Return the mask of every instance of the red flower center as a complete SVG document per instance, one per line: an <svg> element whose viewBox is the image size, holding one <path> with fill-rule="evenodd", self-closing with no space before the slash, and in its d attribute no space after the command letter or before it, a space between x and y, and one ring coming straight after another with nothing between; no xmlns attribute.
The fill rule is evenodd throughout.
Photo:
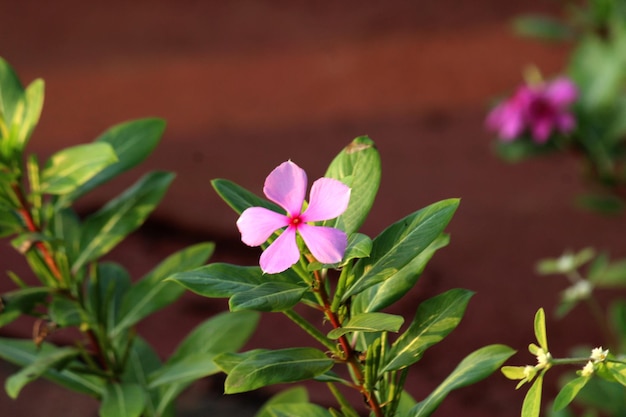
<svg viewBox="0 0 626 417"><path fill-rule="evenodd" d="M292 217L289 218L289 226L294 227L297 229L299 225L303 223L303 221L299 215L296 216Z"/></svg>

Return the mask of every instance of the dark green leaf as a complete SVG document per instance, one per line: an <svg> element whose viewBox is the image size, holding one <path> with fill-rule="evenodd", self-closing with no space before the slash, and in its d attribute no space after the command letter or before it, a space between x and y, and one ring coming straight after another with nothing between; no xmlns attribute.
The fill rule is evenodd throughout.
<svg viewBox="0 0 626 417"><path fill-rule="evenodd" d="M425 399L412 408L408 416L411 417L426 417L432 414L450 392L457 389L477 382L484 379L498 369L515 351L505 345L490 345L477 350L462 360L452 373Z"/></svg>
<svg viewBox="0 0 626 417"><path fill-rule="evenodd" d="M213 360L220 368L224 372L228 374L238 365L242 363L247 359L257 355L263 352L270 352L270 350L264 349L254 349L249 351L238 353L230 352L226 352L219 355Z"/></svg>
<svg viewBox="0 0 626 417"><path fill-rule="evenodd" d="M331 163L325 176L337 179L343 182L351 188L350 202L346 211L335 221L330 222L329 225L341 224L342 228L349 235L358 230L366 218L372 206L380 184L381 172L380 156L372 140L366 136L361 136L353 140L347 147L343 149Z"/></svg>
<svg viewBox="0 0 626 417"><path fill-rule="evenodd" d="M410 365L420 360L425 350L440 341L456 328L463 316L468 303L473 294L470 290L459 289L453 289L423 302L419 306L415 318L407 330L393 344L389 353L389 360L384 366L382 372L400 369Z"/></svg>
<svg viewBox="0 0 626 417"><path fill-rule="evenodd" d="M276 312L288 310L297 304L302 298L309 288L300 284L296 284L270 281L245 291L236 293L230 298L229 303L231 311L246 310L252 310L268 312Z"/></svg>
<svg viewBox="0 0 626 417"><path fill-rule="evenodd" d="M84 313L77 301L70 300L64 296L57 295L53 299L49 308L50 319L60 327L65 327L78 326L86 320L84 317Z"/></svg>
<svg viewBox="0 0 626 417"><path fill-rule="evenodd" d="M7 125L10 125L14 118L14 114L19 103L22 99L24 94L24 89L16 73L6 60L0 57L0 114Z"/></svg>
<svg viewBox="0 0 626 417"><path fill-rule="evenodd" d="M261 198L238 185L230 181L222 179L216 179L211 182L213 187L220 197L236 212L240 214L246 209L250 207L254 207L258 206L267 208L280 213L284 213L284 209L266 200Z"/></svg>
<svg viewBox="0 0 626 417"><path fill-rule="evenodd" d="M31 314L37 305L44 302L50 293L50 289L46 287L25 287L17 290L2 294L2 308L0 308L0 328L16 319L22 314Z"/></svg>
<svg viewBox="0 0 626 417"><path fill-rule="evenodd" d="M269 407L266 409L270 417L292 417L296 416L317 417L332 417L331 413L325 409L317 405L308 403L291 403L287 404L276 404Z"/></svg>
<svg viewBox="0 0 626 417"><path fill-rule="evenodd" d="M405 319L401 316L385 313L373 312L371 313L363 313L350 318L342 327L333 330L328 333L328 337L332 339L337 339L345 334L355 332L380 332L385 331L398 332Z"/></svg>
<svg viewBox="0 0 626 417"><path fill-rule="evenodd" d="M74 272L87 263L105 254L130 233L139 227L156 207L173 179L173 174L165 172L153 172L144 176L134 185L119 196L112 200L97 212L87 218L83 226L83 232L81 238L81 252L72 266Z"/></svg>
<svg viewBox="0 0 626 417"><path fill-rule="evenodd" d="M423 251L441 234L451 219L459 204L459 199L450 199L435 203L414 213L395 223L383 231L379 236L374 239L373 248L370 257L359 260L354 267L354 273L357 278L352 286L347 290L342 299L344 301L350 297L374 285L391 278Z"/></svg>
<svg viewBox="0 0 626 417"><path fill-rule="evenodd" d="M266 410L270 407L281 404L302 403L307 403L309 399L308 394L305 387L296 387L284 390L273 396L266 402L254 417L271 417L273 416Z"/></svg>
<svg viewBox="0 0 626 417"><path fill-rule="evenodd" d="M74 146L63 150L56 153L49 159L41 173L41 180L40 189L42 193L51 194L65 194L70 193L93 177L107 166L118 160L111 146L105 143L94 143Z"/></svg>
<svg viewBox="0 0 626 417"><path fill-rule="evenodd" d="M177 300L185 292L183 288L171 282L165 282L166 278L173 274L195 268L205 263L212 254L215 246L213 243L201 243L186 248L171 255L135 284L124 296L120 311L120 317L112 333L116 333L135 324L147 316Z"/></svg>
<svg viewBox="0 0 626 417"><path fill-rule="evenodd" d="M272 384L294 382L310 379L325 372L331 368L334 362L321 351L310 348L291 348L279 350L262 352L247 358L232 369L225 380L225 392L230 394L249 391Z"/></svg>
<svg viewBox="0 0 626 417"><path fill-rule="evenodd" d="M99 417L140 417L145 407L146 401L145 393L139 385L132 383L111 383L107 385L102 401L99 412Z"/></svg>

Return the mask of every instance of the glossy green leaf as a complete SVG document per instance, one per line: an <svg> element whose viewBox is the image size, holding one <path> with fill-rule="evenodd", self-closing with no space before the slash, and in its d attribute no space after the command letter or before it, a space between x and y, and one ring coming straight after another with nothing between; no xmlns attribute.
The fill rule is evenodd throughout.
<svg viewBox="0 0 626 417"><path fill-rule="evenodd" d="M546 353L550 350L548 348L547 337L545 319L545 313L542 307L536 313L534 321L534 328L535 336L539 345Z"/></svg>
<svg viewBox="0 0 626 417"><path fill-rule="evenodd" d="M522 406L521 417L539 417L541 409L541 401L543 378L543 373L540 373L534 382L529 389L524 399Z"/></svg>
<svg viewBox="0 0 626 417"><path fill-rule="evenodd" d="M166 278L173 274L198 267L206 262L213 253L215 245L211 243L202 243L188 247L169 256L144 277L134 284L125 294L120 308L119 319L112 333L116 333L135 324L152 313L173 303L184 293L184 288L172 282L165 282Z"/></svg>
<svg viewBox="0 0 626 417"><path fill-rule="evenodd" d="M582 376L569 381L560 391L554 401L553 407L554 411L558 411L563 409L571 403L571 402L591 378Z"/></svg>
<svg viewBox="0 0 626 417"><path fill-rule="evenodd" d="M306 403L310 400L306 388L300 386L284 390L273 396L264 404L254 417L273 417L267 410L270 407L281 404Z"/></svg>
<svg viewBox="0 0 626 417"><path fill-rule="evenodd" d="M139 385L132 383L109 383L106 388L99 411L99 417L140 417L145 407L146 396L143 390Z"/></svg>
<svg viewBox="0 0 626 417"><path fill-rule="evenodd" d="M232 369L225 380L225 392L230 394L249 391L272 384L294 382L310 379L327 371L333 366L333 360L327 357L325 353L316 349L308 348L290 348L280 350L261 352L247 358Z"/></svg>
<svg viewBox="0 0 626 417"><path fill-rule="evenodd" d="M39 348L30 340L20 340L12 338L4 338L0 337L0 358L19 366L26 367L37 361L40 355L50 355L57 351L57 347L45 342ZM49 368L43 372L43 377L74 391L95 397L99 397L102 394L104 387L102 380L93 376L71 371L66 368L60 370Z"/></svg>
<svg viewBox="0 0 626 417"><path fill-rule="evenodd" d="M309 289L303 284L294 284L290 283L269 281L248 290L234 294L229 301L229 306L232 311L247 310L253 310L267 312L276 312L288 310L298 303Z"/></svg>
<svg viewBox="0 0 626 417"><path fill-rule="evenodd" d="M158 144L165 129L165 120L154 118L146 118L118 124L110 128L97 138L95 142L109 144L117 156L117 162L109 165L72 192L61 197L57 205L62 206L66 205L100 185L114 178L120 174L138 165L147 158Z"/></svg>
<svg viewBox="0 0 626 417"><path fill-rule="evenodd" d="M270 417L292 417L296 416L317 417L332 417L331 413L322 407L315 404L305 403L291 403L289 404L276 404L268 407L267 411Z"/></svg>
<svg viewBox="0 0 626 417"><path fill-rule="evenodd" d="M462 360L452 373L427 397L412 408L407 417L426 417L432 414L450 392L457 389L477 382L484 379L498 369L508 358L514 354L514 350L504 345L490 345L475 351Z"/></svg>
<svg viewBox="0 0 626 417"><path fill-rule="evenodd" d="M7 378L5 382L5 389L10 398L15 399L23 387L28 383L38 378L51 368L57 368L62 369L62 367L79 354L79 350L72 348L56 348L40 352L32 357L32 361L28 365L24 366L21 370Z"/></svg>
<svg viewBox="0 0 626 417"><path fill-rule="evenodd" d="M359 259L354 268L354 273L357 278L352 286L347 290L342 299L344 301L350 297L374 285L389 279L428 247L443 231L451 219L459 204L459 199L450 199L435 203L412 214L395 223L383 231L379 236L374 239L372 252L369 258Z"/></svg>
<svg viewBox="0 0 626 417"><path fill-rule="evenodd" d="M284 213L284 209L275 204L274 204L267 200L259 197L255 194L228 180L220 179L215 179L210 182L220 197L236 212L240 215L246 208L257 206L264 207L280 213Z"/></svg>
<svg viewBox="0 0 626 417"><path fill-rule="evenodd" d="M368 136L362 136L355 139L335 157L324 176L337 179L343 182L351 188L350 202L345 212L335 221L330 222L331 225L340 224L349 235L357 231L365 220L372 206L379 187L381 175L381 166L380 157L373 141Z"/></svg>
<svg viewBox="0 0 626 417"><path fill-rule="evenodd" d="M157 206L173 179L173 174L165 172L152 172L143 177L129 189L108 203L97 212L89 216L84 223L81 239L81 252L72 266L72 270L76 271L89 262L107 253L129 234L140 226Z"/></svg>
<svg viewBox="0 0 626 417"><path fill-rule="evenodd" d="M404 318L401 316L385 313L374 312L372 313L365 313L352 317L340 328L332 330L328 333L328 337L332 339L337 339L345 334L355 332L380 332L384 331L393 332L397 332L404 322Z"/></svg>
<svg viewBox="0 0 626 417"><path fill-rule="evenodd" d="M259 349L261 348L239 353L231 352L225 352L217 356L214 361L220 368L224 373L228 374L237 366L242 363L247 359L262 353L271 352L267 349Z"/></svg>
<svg viewBox="0 0 626 417"><path fill-rule="evenodd" d="M425 350L440 341L456 328L463 316L473 292L462 289L453 289L423 302L419 305L414 319L409 327L393 344L388 356L389 360L383 367L382 372L400 369L410 365L420 360Z"/></svg>
<svg viewBox="0 0 626 417"><path fill-rule="evenodd" d="M442 234L431 243L427 248L422 251L407 264L390 277L382 282L374 285L360 293L353 299L352 306L353 315L362 312L368 312L379 311L395 303L415 286L424 269L436 251L449 243L449 236L446 234Z"/></svg>
<svg viewBox="0 0 626 417"><path fill-rule="evenodd" d="M113 149L109 144L103 143L93 143L74 146L60 151L51 156L41 172L41 180L40 189L42 193L49 194L65 194L70 193L93 177L107 166L117 161L117 158Z"/></svg>

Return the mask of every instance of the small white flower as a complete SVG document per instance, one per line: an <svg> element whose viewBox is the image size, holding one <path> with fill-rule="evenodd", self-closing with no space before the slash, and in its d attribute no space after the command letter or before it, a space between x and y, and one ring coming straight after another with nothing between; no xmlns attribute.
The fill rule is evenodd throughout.
<svg viewBox="0 0 626 417"><path fill-rule="evenodd" d="M603 362L606 358L609 352L609 350L603 350L601 346L596 348L592 349L590 357L591 361L595 363Z"/></svg>
<svg viewBox="0 0 626 417"><path fill-rule="evenodd" d="M543 349L544 348L538 348L536 355L538 364L537 367L539 368L543 368L547 366L548 365L551 358L551 354Z"/></svg>
<svg viewBox="0 0 626 417"><path fill-rule="evenodd" d="M583 368L581 372L581 376L586 377L591 376L594 372L594 365L593 361L589 360Z"/></svg>
<svg viewBox="0 0 626 417"><path fill-rule="evenodd" d="M591 295L593 287L589 281L585 280L581 280L566 289L563 293L563 297L565 301L575 301L587 299Z"/></svg>
<svg viewBox="0 0 626 417"><path fill-rule="evenodd" d="M571 271L574 267L574 258L573 254L569 253L566 253L561 256L557 261L557 268L559 272L564 273Z"/></svg>
<svg viewBox="0 0 626 417"><path fill-rule="evenodd" d="M530 365L528 365L524 367L523 374L525 380L529 380L533 378L536 372L535 367Z"/></svg>

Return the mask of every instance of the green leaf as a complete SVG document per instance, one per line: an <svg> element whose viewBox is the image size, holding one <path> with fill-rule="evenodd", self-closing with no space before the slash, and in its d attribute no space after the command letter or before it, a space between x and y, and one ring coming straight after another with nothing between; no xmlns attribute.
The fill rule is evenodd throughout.
<svg viewBox="0 0 626 417"><path fill-rule="evenodd" d="M145 407L146 401L145 393L139 385L132 383L112 383L107 385L105 393L103 397L99 412L99 417L140 417Z"/></svg>
<svg viewBox="0 0 626 417"><path fill-rule="evenodd" d="M426 417L432 414L450 392L457 389L477 382L484 379L498 369L515 351L505 345L490 345L475 351L462 360L452 373L427 397L413 408L408 415L410 417Z"/></svg>
<svg viewBox="0 0 626 417"><path fill-rule="evenodd" d="M130 383L135 383L142 387L147 387L149 375L161 368L162 364L158 355L150 345L145 340L138 336L134 336L130 348L126 365L122 377L122 381ZM165 417L169 411L167 397L170 393L164 390L147 390L146 397L145 416L161 416ZM158 409L159 404L165 402L162 409ZM125 342L129 339L124 338Z"/></svg>
<svg viewBox="0 0 626 417"><path fill-rule="evenodd" d="M188 247L169 256L144 277L133 285L125 294L120 309L119 320L112 332L114 334L133 325L154 312L176 301L184 292L184 288L169 282L165 282L166 278L173 274L195 268L205 263L213 253L215 245L211 243L202 243Z"/></svg>
<svg viewBox="0 0 626 417"><path fill-rule="evenodd" d="M158 144L165 129L165 120L154 118L145 118L116 125L110 128L97 138L95 143L109 144L117 156L117 162L110 164L96 175L70 193L61 197L57 205L62 206L66 205L100 185L110 180L143 162Z"/></svg>
<svg viewBox="0 0 626 417"><path fill-rule="evenodd" d="M358 230L366 218L372 206L380 184L381 172L380 156L372 140L366 136L362 136L355 139L335 157L324 176L337 179L343 182L351 188L350 202L345 212L336 220L327 224L331 225L341 224L343 229L349 235Z"/></svg>
<svg viewBox="0 0 626 417"><path fill-rule="evenodd" d="M270 407L281 404L302 403L306 403L309 401L309 397L306 388L298 386L296 387L284 390L273 396L267 401L257 413L254 417L272 417L272 415L266 410Z"/></svg>
<svg viewBox="0 0 626 417"><path fill-rule="evenodd" d="M249 351L238 353L230 352L226 352L219 355L213 360L220 368L224 373L228 374L238 365L242 363L247 359L257 355L263 352L271 352L267 349L254 349Z"/></svg>
<svg viewBox="0 0 626 417"><path fill-rule="evenodd" d="M225 380L225 393L230 394L249 391L269 385L280 383L295 382L310 379L325 372L331 368L334 362L321 351L310 348L291 348L279 350L262 352L247 358L232 369Z"/></svg>
<svg viewBox="0 0 626 417"><path fill-rule="evenodd" d="M381 372L385 372L404 368L420 360L425 350L440 341L456 328L463 316L468 303L474 292L462 289L453 289L423 302L418 307L415 318L407 330L393 344L388 356L389 360L384 366Z"/></svg>
<svg viewBox="0 0 626 417"><path fill-rule="evenodd" d="M379 332L386 331L397 332L404 322L404 318L401 316L384 313L375 312L371 313L365 313L352 317L340 328L332 330L328 333L328 337L332 339L337 339L345 334L355 332Z"/></svg>
<svg viewBox="0 0 626 417"><path fill-rule="evenodd" d="M149 388L154 389L169 384L183 384L187 385L196 380L219 372L220 368L213 361L216 355L216 352L201 352L199 353L192 353L173 363L164 365L164 367L151 374Z"/></svg>
<svg viewBox="0 0 626 417"><path fill-rule="evenodd" d="M156 207L173 179L173 174L165 172L152 172L143 177L129 189L108 203L97 212L87 218L83 226L83 232L81 238L81 252L71 269L75 272L87 263L105 254L109 251L130 233L139 227Z"/></svg>
<svg viewBox="0 0 626 417"><path fill-rule="evenodd" d="M369 258L359 259L354 268L354 273L357 278L354 283L343 296L342 301L374 285L391 278L423 251L441 234L451 219L459 204L459 199L450 199L435 203L412 214L395 223L383 231L379 236L374 239L372 252Z"/></svg>
<svg viewBox="0 0 626 417"><path fill-rule="evenodd" d="M44 343L38 348L31 340L21 340L10 338L4 338L0 337L0 358L19 366L26 367L36 362L43 355L54 355L58 348L48 343ZM59 370L49 367L44 370L43 377L74 391L95 397L100 397L104 389L104 385L102 380L93 376L71 371L66 368Z"/></svg>
<svg viewBox="0 0 626 417"><path fill-rule="evenodd" d="M269 281L246 291L236 293L230 298L229 303L231 311L248 310L252 310L268 312L277 312L287 310L295 306L309 289L301 284L297 284Z"/></svg>
<svg viewBox="0 0 626 417"><path fill-rule="evenodd" d="M331 413L322 407L315 404L305 403L291 403L289 404L276 404L267 408L268 415L272 417L292 417L296 416L317 417L332 417Z"/></svg>
<svg viewBox="0 0 626 417"><path fill-rule="evenodd" d="M44 302L50 293L50 288L44 287L27 287L2 294L2 308L0 308L0 327L1 327L15 320L22 314L31 314L36 306Z"/></svg>
<svg viewBox="0 0 626 417"><path fill-rule="evenodd" d="M66 194L71 192L86 182L107 166L118 160L112 147L108 144L104 143L94 143L74 146L63 150L56 153L49 159L41 173L41 181L40 188L42 193L51 194Z"/></svg>
<svg viewBox="0 0 626 417"><path fill-rule="evenodd" d="M131 278L129 274L121 265L111 262L98 262L95 274L90 274L87 280L87 294L85 307L89 313L91 320L109 330L118 320L120 306L123 297L131 286Z"/></svg>
<svg viewBox="0 0 626 417"><path fill-rule="evenodd" d="M545 16L537 16L527 15L519 17L514 20L514 27L517 33L521 35L540 38L547 40L566 40L575 35L572 29L558 20Z"/></svg>
<svg viewBox="0 0 626 417"><path fill-rule="evenodd" d="M5 388L7 393L11 398L15 399L23 387L28 383L38 378L50 368L61 368L80 353L78 350L73 348L57 348L45 352L41 352L32 358L32 362L23 368L18 372L10 376L5 382Z"/></svg>
<svg viewBox="0 0 626 417"><path fill-rule="evenodd" d="M539 345L545 352L549 351L548 347L545 320L545 313L542 307L537 312L535 316L534 323L534 328L535 336Z"/></svg>
<svg viewBox="0 0 626 417"><path fill-rule="evenodd" d="M19 218L12 209L4 209L0 208L0 238L12 235L18 233L22 228Z"/></svg>
<svg viewBox="0 0 626 417"><path fill-rule="evenodd" d="M352 302L352 313L379 311L393 304L406 294L410 290L415 286L424 269L436 251L449 243L449 236L443 233L407 264L390 277L384 281L374 285L357 295Z"/></svg>
<svg viewBox="0 0 626 417"><path fill-rule="evenodd" d="M539 417L541 409L541 395L543 379L543 373L540 373L528 391L524 399L522 407L521 416L524 417Z"/></svg>
<svg viewBox="0 0 626 417"><path fill-rule="evenodd" d="M10 124L13 119L16 109L24 94L24 89L16 73L6 60L0 57L0 114L6 124Z"/></svg>
<svg viewBox="0 0 626 417"><path fill-rule="evenodd" d="M50 319L60 327L66 327L77 326L85 321L84 313L79 304L75 301L69 299L64 296L59 295L54 297L49 308Z"/></svg>
<svg viewBox="0 0 626 417"><path fill-rule="evenodd" d="M215 179L210 182L220 197L236 212L240 214L246 209L250 207L264 207L280 213L284 213L284 209L262 198L261 198L240 186L230 181L222 179Z"/></svg>
<svg viewBox="0 0 626 417"><path fill-rule="evenodd" d="M554 401L553 408L554 411L559 411L565 408L576 396L579 392L587 383L590 379L590 377L581 376L570 381L561 389Z"/></svg>
<svg viewBox="0 0 626 417"><path fill-rule="evenodd" d="M624 386L626 386L626 364L618 362L605 362L606 369L608 370L612 378L619 383Z"/></svg>
<svg viewBox="0 0 626 417"><path fill-rule="evenodd" d="M18 143L18 148L21 153L26 145L39 120L43 105L44 97L44 83L42 79L37 79L30 84L25 90L24 95L25 109L22 118L19 123L20 124L16 139Z"/></svg>

